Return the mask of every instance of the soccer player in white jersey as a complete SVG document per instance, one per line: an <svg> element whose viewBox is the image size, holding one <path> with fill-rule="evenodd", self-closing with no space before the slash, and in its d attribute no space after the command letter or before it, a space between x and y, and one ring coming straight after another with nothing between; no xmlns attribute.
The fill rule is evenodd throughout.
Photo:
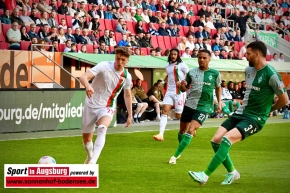
<svg viewBox="0 0 290 193"><path fill-rule="evenodd" d="M132 121L132 106L131 85L132 79L130 74L124 67L129 62L130 52L126 47L121 47L116 49L115 50L115 61L109 61L101 62L80 77L81 84L86 88L86 96L82 121L83 144L87 154L87 159L85 160L85 164L96 164L96 163L105 144L106 133L116 109L116 104L117 98L122 89L124 88L124 98L128 114L127 122L124 127L128 127ZM97 126L97 138L93 146L92 139L96 124ZM90 85L88 81L92 79L94 78Z"/></svg>
<svg viewBox="0 0 290 193"><path fill-rule="evenodd" d="M221 184L226 185L232 184L236 180L240 178L240 174L235 168L231 160L229 153L232 145L249 137L261 131L269 116L270 112L279 109L288 103L289 99L285 87L279 74L271 65L267 64L266 58L267 48L263 42L259 41L251 42L247 47L246 56L250 66L245 69L246 85L246 90L242 105L236 111L233 115L223 122L215 134L211 141L215 154L207 168L201 172L195 172L189 171L189 175L197 182L202 185L208 181L210 175L217 169L219 165L223 164L227 170L228 173L225 179ZM275 94L277 95L278 99L275 104L272 104Z"/></svg>
<svg viewBox="0 0 290 193"><path fill-rule="evenodd" d="M181 81L184 80L186 75L189 70L186 64L182 62L181 58L180 57L178 48L174 48L169 51L171 52L170 53L168 59L169 64L166 66L167 78L167 85L168 83L167 90L165 96L163 100L162 111L160 122L160 129L159 134L153 136L154 139L159 141L163 141L164 139L163 135L164 135L165 128L167 124L167 117L170 110L173 105L174 105L175 109L175 115L177 119L180 119L184 104L185 99L186 97L186 93L182 93L180 90L179 86Z"/></svg>

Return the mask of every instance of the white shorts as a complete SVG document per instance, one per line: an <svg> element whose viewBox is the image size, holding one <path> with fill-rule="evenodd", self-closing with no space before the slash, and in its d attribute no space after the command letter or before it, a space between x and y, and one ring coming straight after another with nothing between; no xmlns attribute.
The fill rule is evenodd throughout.
<svg viewBox="0 0 290 193"><path fill-rule="evenodd" d="M166 104L168 104L175 107L175 113L180 114L182 113L186 97L186 93L184 92L185 93L178 94L166 93L166 94L163 100L163 105Z"/></svg>
<svg viewBox="0 0 290 193"><path fill-rule="evenodd" d="M107 108L92 108L85 105L82 119L82 133L89 133L94 132L96 125L95 125L96 123L100 118L104 116L108 116L112 119L116 110L113 108L105 107Z"/></svg>

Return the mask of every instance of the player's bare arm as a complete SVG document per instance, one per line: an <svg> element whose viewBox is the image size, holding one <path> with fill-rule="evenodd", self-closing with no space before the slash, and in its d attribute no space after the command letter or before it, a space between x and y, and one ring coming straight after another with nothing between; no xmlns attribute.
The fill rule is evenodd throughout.
<svg viewBox="0 0 290 193"><path fill-rule="evenodd" d="M128 116L127 121L125 124L125 127L129 127L132 121L132 101L131 90L129 89L124 89L124 98L126 106L128 112Z"/></svg>
<svg viewBox="0 0 290 193"><path fill-rule="evenodd" d="M272 106L271 111L273 111L277 110L281 108L287 104L288 104L289 100L287 93L285 91L285 93L278 95L277 94L278 99L276 103Z"/></svg>
<svg viewBox="0 0 290 193"><path fill-rule="evenodd" d="M91 98L92 94L94 93L94 89L91 86L88 81L92 79L94 76L94 74L92 72L88 71L86 73L82 75L79 79L81 83L86 89L86 93L89 98Z"/></svg>
<svg viewBox="0 0 290 193"><path fill-rule="evenodd" d="M180 88L181 92L185 92L187 89L187 81L186 80L182 80L180 83Z"/></svg>
<svg viewBox="0 0 290 193"><path fill-rule="evenodd" d="M218 106L217 111L220 112L221 112L222 107L221 98L222 89L221 86L215 88L215 93L217 98Z"/></svg>

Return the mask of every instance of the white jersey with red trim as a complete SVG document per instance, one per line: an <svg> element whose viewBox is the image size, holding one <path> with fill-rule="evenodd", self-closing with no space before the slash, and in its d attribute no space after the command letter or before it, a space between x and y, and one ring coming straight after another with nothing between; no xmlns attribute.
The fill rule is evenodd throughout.
<svg viewBox="0 0 290 193"><path fill-rule="evenodd" d="M114 67L114 61L104 61L106 62L101 62L89 70L95 75L91 85L94 90L94 92L91 98L86 97L85 104L92 108L103 108L108 107L115 108L116 104L117 98L123 88L126 89L131 89L132 78L129 72L125 69L122 71L116 71Z"/></svg>
<svg viewBox="0 0 290 193"><path fill-rule="evenodd" d="M166 94L168 92L173 94L179 94L181 93L179 87L176 86L176 82L180 81L185 79L186 75L187 74L189 70L188 66L184 63L183 62L179 63L175 62L177 63L169 63L166 67L165 66L168 77L168 82Z"/></svg>

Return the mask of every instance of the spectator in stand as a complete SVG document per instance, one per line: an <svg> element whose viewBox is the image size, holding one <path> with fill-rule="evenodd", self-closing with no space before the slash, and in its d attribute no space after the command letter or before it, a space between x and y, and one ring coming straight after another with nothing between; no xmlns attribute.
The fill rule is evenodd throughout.
<svg viewBox="0 0 290 193"><path fill-rule="evenodd" d="M92 30L90 35L88 35L88 37L93 44L95 46L99 45L98 32L98 30ZM111 41L110 44L111 46Z"/></svg>
<svg viewBox="0 0 290 193"><path fill-rule="evenodd" d="M205 17L204 15L202 16L201 16L199 20L195 20L193 24L194 27L199 27L200 26L204 27L204 23Z"/></svg>
<svg viewBox="0 0 290 193"><path fill-rule="evenodd" d="M80 28L81 27L81 23L79 18L79 14L80 13L76 12L75 11L74 16L72 19L72 29L75 30L76 28Z"/></svg>
<svg viewBox="0 0 290 193"><path fill-rule="evenodd" d="M128 6L130 7L130 3L133 1L130 0L122 0L122 6L124 9L127 5Z"/></svg>
<svg viewBox="0 0 290 193"><path fill-rule="evenodd" d="M194 48L196 49L193 49L193 51L191 57L192 58L198 58L198 49Z"/></svg>
<svg viewBox="0 0 290 193"><path fill-rule="evenodd" d="M140 21L144 21L144 20L141 15L142 14L142 10L141 9L137 9L135 16L134 16L137 22Z"/></svg>
<svg viewBox="0 0 290 193"><path fill-rule="evenodd" d="M186 42L186 47L189 47L190 50L193 50L195 47L195 40L194 36L190 35L186 38L188 38Z"/></svg>
<svg viewBox="0 0 290 193"><path fill-rule="evenodd" d="M14 8L11 16L10 19L12 23L17 22L19 25L24 26L26 25L24 23L19 16L19 10L20 9L16 8L15 9Z"/></svg>
<svg viewBox="0 0 290 193"><path fill-rule="evenodd" d="M50 31L49 36L50 37L50 41L57 40L58 40L58 37L57 28L53 26Z"/></svg>
<svg viewBox="0 0 290 193"><path fill-rule="evenodd" d="M99 9L97 10L98 16L99 14L100 19L105 19L105 15L104 6L103 4L99 4Z"/></svg>
<svg viewBox="0 0 290 193"><path fill-rule="evenodd" d="M226 38L225 39L229 41L234 41L234 38L231 34L232 30L231 29L230 30L228 26L226 29L225 27L225 33L224 33Z"/></svg>
<svg viewBox="0 0 290 193"><path fill-rule="evenodd" d="M36 26L34 23L30 25L30 32L29 30L28 34L31 40L34 36L35 37L38 39L40 38L36 32Z"/></svg>
<svg viewBox="0 0 290 193"><path fill-rule="evenodd" d="M124 34L123 33L122 38L118 43L118 47L122 46L126 46L130 43L127 41L127 36L128 35Z"/></svg>
<svg viewBox="0 0 290 193"><path fill-rule="evenodd" d="M74 9L73 8L73 2L72 1L68 1L67 7L68 9L68 15L73 17L75 12L78 12Z"/></svg>
<svg viewBox="0 0 290 193"><path fill-rule="evenodd" d="M10 15L10 11L9 10L5 10L3 14L2 16L1 14L1 22L5 24L11 24Z"/></svg>
<svg viewBox="0 0 290 193"><path fill-rule="evenodd" d="M165 3L164 5L164 0L160 0L158 4L156 4L156 10L164 13L168 11L167 10Z"/></svg>
<svg viewBox="0 0 290 193"><path fill-rule="evenodd" d="M73 43L76 43L76 40L73 34L72 33L72 29L73 28L69 27L68 26L67 31L65 35L67 40L69 40Z"/></svg>
<svg viewBox="0 0 290 193"><path fill-rule="evenodd" d="M277 32L281 38L284 38L285 33L285 29L284 22L281 21L279 24L279 27Z"/></svg>
<svg viewBox="0 0 290 193"><path fill-rule="evenodd" d="M65 15L69 15L67 4L68 0L62 0L62 5L58 7L57 13L60 14Z"/></svg>
<svg viewBox="0 0 290 193"><path fill-rule="evenodd" d="M223 47L220 43L220 38L216 38L215 41L216 42L212 44L212 51L220 51L224 48Z"/></svg>
<svg viewBox="0 0 290 193"><path fill-rule="evenodd" d="M280 6L283 8L289 8L290 7L289 0L287 3L287 0L283 0L283 1Z"/></svg>
<svg viewBox="0 0 290 193"><path fill-rule="evenodd" d="M284 12L283 16L288 16L286 17L290 16L290 6L286 12Z"/></svg>
<svg viewBox="0 0 290 193"><path fill-rule="evenodd" d="M141 56L141 53L140 48L136 47L135 49L134 47L134 54L132 55ZM144 54L144 53L143 52L143 54Z"/></svg>
<svg viewBox="0 0 290 193"><path fill-rule="evenodd" d="M195 48L199 50L202 49L207 49L207 48L204 42L203 43L203 39L204 38L200 37L196 39L198 40L197 41L195 45Z"/></svg>
<svg viewBox="0 0 290 193"><path fill-rule="evenodd" d="M36 16L37 12L37 10L36 9L32 9L31 15L29 17L33 20L37 27L38 26L42 26L42 24L40 18L39 18Z"/></svg>
<svg viewBox="0 0 290 193"><path fill-rule="evenodd" d="M95 15L91 20L88 25L88 29L91 30L95 31L95 30L99 31L100 24L99 21L99 15Z"/></svg>
<svg viewBox="0 0 290 193"><path fill-rule="evenodd" d="M38 3L34 2L32 4L31 10L35 9L37 13L41 12L37 9Z"/></svg>
<svg viewBox="0 0 290 193"><path fill-rule="evenodd" d="M125 6L124 10L122 14L122 18L126 21L131 21L131 14L129 6Z"/></svg>
<svg viewBox="0 0 290 193"><path fill-rule="evenodd" d="M150 5L149 3L150 8L149 9L154 12L156 12L157 11L156 6L156 0L151 0Z"/></svg>
<svg viewBox="0 0 290 193"><path fill-rule="evenodd" d="M195 38L199 38L203 39L205 36L205 34L203 32L203 27L201 26L199 26L197 31L195 33Z"/></svg>
<svg viewBox="0 0 290 193"><path fill-rule="evenodd" d="M74 10L74 14L76 12L78 12L79 14L80 10L78 6L78 2L76 1L74 1L72 5L72 9Z"/></svg>
<svg viewBox="0 0 290 193"><path fill-rule="evenodd" d="M245 17L245 12L242 11L240 17L237 18L236 23L236 27L239 27L241 32L241 37L244 37L246 31L246 27L247 17Z"/></svg>
<svg viewBox="0 0 290 193"><path fill-rule="evenodd" d="M181 26L190 26L190 21L187 17L187 13L185 11L183 14L182 12L182 16L179 21L179 22Z"/></svg>
<svg viewBox="0 0 290 193"><path fill-rule="evenodd" d="M46 45L45 47L46 44L44 39L38 39L38 44L39 44L41 45L37 46L38 50L42 52L46 51Z"/></svg>
<svg viewBox="0 0 290 193"><path fill-rule="evenodd" d="M280 57L278 58L278 62L285 62L284 58L284 54L282 53L280 53Z"/></svg>
<svg viewBox="0 0 290 193"><path fill-rule="evenodd" d="M77 44L73 43L71 45L71 50L67 52L71 52L76 53L77 51L76 45Z"/></svg>
<svg viewBox="0 0 290 193"><path fill-rule="evenodd" d="M80 9L79 14L81 16L86 18L84 19L88 18L92 18L91 17L88 13L85 8L86 5L85 2L82 1L80 4L80 6L79 11Z"/></svg>
<svg viewBox="0 0 290 193"><path fill-rule="evenodd" d="M159 19L157 17L153 16L153 14L152 10L148 10L149 24L150 22L155 23L159 23Z"/></svg>
<svg viewBox="0 0 290 193"><path fill-rule="evenodd" d="M27 32L26 34L26 27L25 26L21 26L20 30L21 34L21 41L31 41L31 39L29 35L28 34Z"/></svg>
<svg viewBox="0 0 290 193"><path fill-rule="evenodd" d="M175 12L172 18L173 19L173 23L176 25L180 25L179 20L179 13L177 12Z"/></svg>
<svg viewBox="0 0 290 193"><path fill-rule="evenodd" d="M233 13L229 13L227 17L228 19L229 20L234 20L232 21L234 22L230 21L229 22L229 25L232 26L234 25L235 27L235 22L239 16L239 11L236 7L234 10L233 8Z"/></svg>
<svg viewBox="0 0 290 193"><path fill-rule="evenodd" d="M43 25L47 24L51 27L53 27L49 25L48 20L48 16L47 12L42 12L41 15L40 22L41 20L41 25Z"/></svg>
<svg viewBox="0 0 290 193"><path fill-rule="evenodd" d="M156 50L155 49L151 49L150 52L150 56L156 56Z"/></svg>
<svg viewBox="0 0 290 193"><path fill-rule="evenodd" d="M104 43L106 42L100 42L99 50L98 54L109 54L109 53L107 49L109 47Z"/></svg>
<svg viewBox="0 0 290 193"><path fill-rule="evenodd" d="M86 45L82 45L80 51L79 49L78 53L87 53Z"/></svg>
<svg viewBox="0 0 290 193"><path fill-rule="evenodd" d="M140 42L141 42L140 47L149 48L153 48L153 46L151 40L151 34L147 32L147 33L144 34L146 35L142 38Z"/></svg>
<svg viewBox="0 0 290 193"><path fill-rule="evenodd" d="M214 60L218 59L219 60L220 59L219 54L220 56L220 51L219 50L215 50L215 52L214 50L211 56L211 59L215 59Z"/></svg>
<svg viewBox="0 0 290 193"><path fill-rule="evenodd" d="M143 26L143 22L142 21L138 21L135 27L135 31L137 34L141 33L145 33L145 32L142 26Z"/></svg>
<svg viewBox="0 0 290 193"><path fill-rule="evenodd" d="M169 36L169 33L166 28L166 23L164 22L162 23L161 24L158 30L159 35L164 36Z"/></svg>
<svg viewBox="0 0 290 193"><path fill-rule="evenodd" d="M275 52L273 55L273 58L269 61L273 61L278 62L278 56Z"/></svg>
<svg viewBox="0 0 290 193"><path fill-rule="evenodd" d="M67 40L65 36L64 29L60 27L59 29L58 27L58 39L59 43L63 44L63 42L64 44Z"/></svg>
<svg viewBox="0 0 290 193"><path fill-rule="evenodd" d="M234 52L233 51L229 51L228 54L228 55L227 59L234 60L238 60L240 59L234 56Z"/></svg>
<svg viewBox="0 0 290 193"><path fill-rule="evenodd" d="M31 51L32 44L38 44L38 39L35 37L31 39L31 43L28 48L28 51ZM38 50L37 46L33 46L33 51L37 51Z"/></svg>
<svg viewBox="0 0 290 193"><path fill-rule="evenodd" d="M110 30L109 33L109 41L110 41L109 45L112 46L116 46L117 44L115 38L115 36L114 31Z"/></svg>
<svg viewBox="0 0 290 193"><path fill-rule="evenodd" d="M190 25L189 30L186 34L186 37L189 37L191 34L194 38L195 37L195 33L194 30L195 30L193 26L191 26Z"/></svg>
<svg viewBox="0 0 290 193"><path fill-rule="evenodd" d="M169 28L168 26L167 31L169 34L169 36L173 37L177 37L178 35L175 29L174 28L175 25L173 24L169 24Z"/></svg>
<svg viewBox="0 0 290 193"><path fill-rule="evenodd" d="M81 42L81 32L80 28L76 28L75 31L75 33L73 35L76 41L76 44L80 44L78 43Z"/></svg>
<svg viewBox="0 0 290 193"><path fill-rule="evenodd" d="M117 32L124 34L128 34L132 32L125 30L122 28L123 24L125 24L125 22L123 18L121 18L118 20L118 24L116 26L116 32Z"/></svg>
<svg viewBox="0 0 290 193"><path fill-rule="evenodd" d="M57 11L57 0L51 0L50 6L52 9L53 10Z"/></svg>
<svg viewBox="0 0 290 193"><path fill-rule="evenodd" d="M154 25L152 22L150 22L148 28L148 33L150 33L152 35L159 35L159 34Z"/></svg>
<svg viewBox="0 0 290 193"><path fill-rule="evenodd" d="M141 0L137 0L135 1L136 5L135 4L136 8L137 9L142 9L142 1Z"/></svg>
<svg viewBox="0 0 290 193"><path fill-rule="evenodd" d="M44 12L44 11L48 13L51 13L52 9L52 6L51 8L48 4L47 5L45 0L39 0L39 2L37 6L37 8L40 12Z"/></svg>
<svg viewBox="0 0 290 193"><path fill-rule="evenodd" d="M92 10L89 10L88 13L89 14L91 18L93 18L98 15L97 9L97 5L95 4L92 5Z"/></svg>
<svg viewBox="0 0 290 193"><path fill-rule="evenodd" d="M107 19L112 20L113 18L112 6L110 5L107 6L107 11L105 11L105 19Z"/></svg>
<svg viewBox="0 0 290 193"><path fill-rule="evenodd" d="M71 49L72 44L71 40L68 40L65 42L66 46L64 50L64 52L68 52L72 50Z"/></svg>
<svg viewBox="0 0 290 193"><path fill-rule="evenodd" d="M161 12L159 11L156 12L157 23L160 24L163 22L167 23L165 22L167 21L163 19L162 16Z"/></svg>
<svg viewBox="0 0 290 193"><path fill-rule="evenodd" d="M77 42L81 44L86 44L93 45L93 43L88 36L88 32L89 32L87 28L86 28L82 30L82 35L80 37L80 42Z"/></svg>
<svg viewBox="0 0 290 193"><path fill-rule="evenodd" d="M204 15L206 15L206 5L202 5L202 8L199 10L198 11L197 16L201 16L200 17Z"/></svg>
<svg viewBox="0 0 290 193"><path fill-rule="evenodd" d="M205 38L204 37L203 42L206 46L206 48L205 49L210 51L211 52L212 52L211 43L210 45L211 39L209 38Z"/></svg>
<svg viewBox="0 0 290 193"><path fill-rule="evenodd" d="M139 41L136 41L135 36L134 34L130 34L130 44L133 48L138 47L140 47Z"/></svg>
<svg viewBox="0 0 290 193"><path fill-rule="evenodd" d="M109 46L110 41L109 36L109 30L106 29L104 32L104 35L100 37L99 41L102 42L106 43L105 44L105 45Z"/></svg>
<svg viewBox="0 0 290 193"><path fill-rule="evenodd" d="M50 38L51 38L49 35L49 28L48 24L44 24L46 25L41 26L38 32L38 34L39 38L43 39L47 42L51 42ZM52 34L53 37L55 34Z"/></svg>
<svg viewBox="0 0 290 193"><path fill-rule="evenodd" d="M63 18L62 17L60 25L57 26L60 27L66 30L67 30L68 26L66 24L66 20Z"/></svg>
<svg viewBox="0 0 290 193"><path fill-rule="evenodd" d="M230 42L226 40L224 44L223 49L224 50L227 52L229 52L229 47L228 49Z"/></svg>
<svg viewBox="0 0 290 193"><path fill-rule="evenodd" d="M58 41L56 40L55 39L52 43L53 46L49 47L50 48L46 51L53 52L59 52L58 45Z"/></svg>
<svg viewBox="0 0 290 193"><path fill-rule="evenodd" d="M149 15L148 14L148 10L143 10L143 13L142 11L141 16L144 22L149 23L150 21Z"/></svg>
<svg viewBox="0 0 290 193"><path fill-rule="evenodd" d="M86 20L86 17L83 16L79 18L80 28L81 29L83 29L88 28Z"/></svg>
<svg viewBox="0 0 290 193"><path fill-rule="evenodd" d="M158 57L162 56L161 53L162 53L162 49L159 47L158 47L154 50L156 50L156 56Z"/></svg>
<svg viewBox="0 0 290 193"><path fill-rule="evenodd" d="M191 51L189 47L187 47L186 46L185 51L182 55L181 57L184 58L191 58L191 54L190 53Z"/></svg>
<svg viewBox="0 0 290 193"><path fill-rule="evenodd" d="M177 48L180 50L184 51L186 48L186 37L181 37L180 42L178 44Z"/></svg>
<svg viewBox="0 0 290 193"><path fill-rule="evenodd" d="M33 20L28 16L27 15L28 11L27 13L27 9L28 8L24 7L23 6L22 15L20 15L20 18L23 22L25 26L28 26L32 24L35 24Z"/></svg>
<svg viewBox="0 0 290 193"><path fill-rule="evenodd" d="M241 31L240 30L236 30L236 36L234 37L234 41L241 42L243 41L243 39L241 35Z"/></svg>
<svg viewBox="0 0 290 193"><path fill-rule="evenodd" d="M119 7L114 8L112 9L113 15L113 19L116 19L123 18L121 12L120 14L120 10Z"/></svg>
<svg viewBox="0 0 290 193"><path fill-rule="evenodd" d="M222 49L219 56L221 60L222 59L226 59L227 58L226 55L226 51L223 49Z"/></svg>
<svg viewBox="0 0 290 193"><path fill-rule="evenodd" d="M148 0L143 0L141 4L142 4L142 9L145 10L149 10L150 8L150 1Z"/></svg>
<svg viewBox="0 0 290 193"><path fill-rule="evenodd" d="M173 2L172 0L168 2L167 8L168 12L172 12L173 14L174 10L174 0Z"/></svg>
<svg viewBox="0 0 290 193"><path fill-rule="evenodd" d="M49 18L48 19L48 23L50 27L54 26L58 28L59 27L58 22L56 16L57 18L57 13L53 10L51 13Z"/></svg>

